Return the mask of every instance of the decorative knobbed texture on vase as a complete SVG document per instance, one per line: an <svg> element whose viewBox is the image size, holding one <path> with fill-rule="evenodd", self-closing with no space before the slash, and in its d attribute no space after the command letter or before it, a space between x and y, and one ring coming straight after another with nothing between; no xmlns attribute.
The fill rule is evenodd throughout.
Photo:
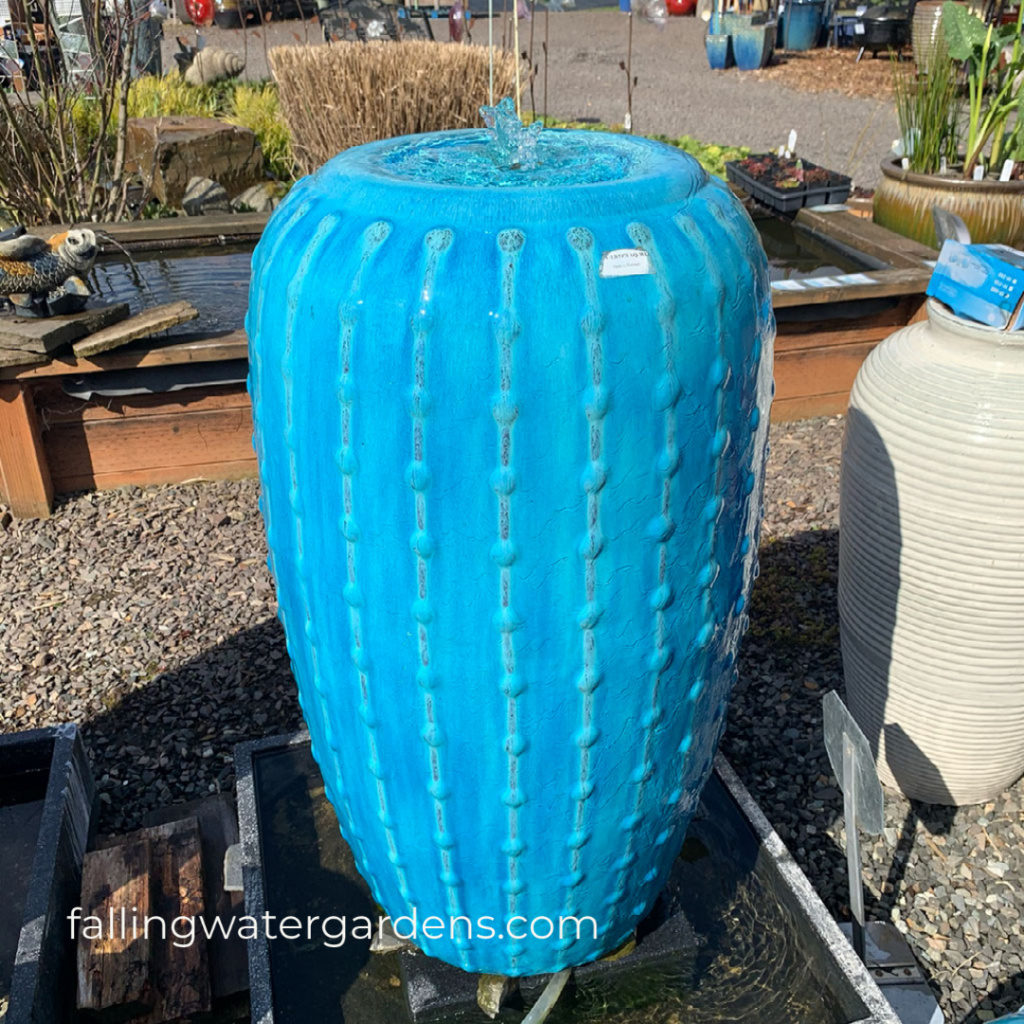
<svg viewBox="0 0 1024 1024"><path fill-rule="evenodd" d="M839 600L844 672L849 707L876 750L880 776L911 798L941 804L981 803L999 794L1024 772L1024 335L996 331L961 320L930 299L928 321L899 330L871 353L858 375L851 396L842 464Z"/></svg>
<svg viewBox="0 0 1024 1024"><path fill-rule="evenodd" d="M723 183L710 180L690 157L647 140L585 132L540 132L533 165L513 169L489 163L486 133L473 131L391 140L347 151L295 187L270 222L256 252L248 324L256 434L271 562L303 710L331 801L362 872L390 916L417 914L417 942L425 951L471 971L530 975L592 960L622 943L655 900L681 844L722 729L756 556L774 336L766 263L752 224ZM567 917L589 917L579 933Z"/></svg>

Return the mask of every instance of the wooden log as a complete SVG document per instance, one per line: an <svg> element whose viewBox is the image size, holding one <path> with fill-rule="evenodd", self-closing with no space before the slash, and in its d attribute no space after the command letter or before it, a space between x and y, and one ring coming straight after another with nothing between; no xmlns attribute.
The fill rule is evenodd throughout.
<svg viewBox="0 0 1024 1024"><path fill-rule="evenodd" d="M53 487L39 420L34 401L27 385L15 383L0 383L0 481L6 501L15 517L46 518L52 513Z"/></svg>
<svg viewBox="0 0 1024 1024"><path fill-rule="evenodd" d="M199 312L187 301L178 301L147 309L128 319L91 334L73 345L73 351L77 357L89 357L124 345L132 341L197 318Z"/></svg>
<svg viewBox="0 0 1024 1024"><path fill-rule="evenodd" d="M191 817L179 821L152 827L140 833L150 844L153 876L152 899L155 914L168 923L167 941L155 942L151 959L152 981L154 996L152 1011L139 1019L146 1024L163 1024L210 1011L212 1003L206 937L200 921L204 914L203 875L200 833L197 818ZM171 923L176 920L177 937L171 929ZM194 931L185 922L191 918Z"/></svg>
<svg viewBox="0 0 1024 1024"><path fill-rule="evenodd" d="M144 838L86 854L83 866L81 907L83 914L77 949L77 1008L105 1022L123 1021L152 1010L154 995L150 982L151 941L146 929L146 918L151 914L150 889L150 844Z"/></svg>
<svg viewBox="0 0 1024 1024"><path fill-rule="evenodd" d="M205 902L205 915L209 931L207 946L210 969L212 997L215 1001L235 996L249 989L248 961L245 941L239 937L239 918L246 913L243 892L225 890L224 862L227 849L239 841L237 809L231 795L220 793L184 804L169 805L147 814L144 825L154 826L184 815L195 817L200 826ZM223 931L214 922L218 919L222 923Z"/></svg>
<svg viewBox="0 0 1024 1024"><path fill-rule="evenodd" d="M18 350L29 353L48 354L67 344L127 318L129 314L128 303L120 302L85 310L76 314L43 318L13 317L0 317L0 347L10 350Z"/></svg>

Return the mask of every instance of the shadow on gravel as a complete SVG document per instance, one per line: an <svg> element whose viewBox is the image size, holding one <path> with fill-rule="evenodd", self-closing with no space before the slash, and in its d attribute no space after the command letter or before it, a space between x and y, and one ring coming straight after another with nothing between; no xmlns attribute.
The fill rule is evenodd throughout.
<svg viewBox="0 0 1024 1024"><path fill-rule="evenodd" d="M741 653L740 672L722 748L838 920L850 920L844 847L834 838L842 824L842 795L834 779L824 745L821 699L831 689L846 699L840 651L837 594L839 535L836 529L808 530L762 541L759 578L751 599L751 625ZM921 823L929 836L944 835L951 830L956 808L905 801L891 793L887 797L887 825L896 829L896 845L865 842L865 868L877 894L864 893L868 918L889 921L900 894ZM920 765L921 753L890 725L886 734ZM935 966L920 960L926 977ZM867 736L876 746L878 734Z"/></svg>
<svg viewBox="0 0 1024 1024"><path fill-rule="evenodd" d="M146 813L172 803L184 802L234 788L233 747L239 742L297 729L301 718L281 624L274 618L235 634L180 667L159 674L141 688L126 692L110 710L82 725L97 781L101 803L99 827L102 832L119 832L140 827Z"/></svg>
<svg viewBox="0 0 1024 1024"><path fill-rule="evenodd" d="M993 1013L1008 1014L1024 1009L1024 971L1011 978L997 989L990 997L975 1005L959 1024L987 1024L993 1020Z"/></svg>

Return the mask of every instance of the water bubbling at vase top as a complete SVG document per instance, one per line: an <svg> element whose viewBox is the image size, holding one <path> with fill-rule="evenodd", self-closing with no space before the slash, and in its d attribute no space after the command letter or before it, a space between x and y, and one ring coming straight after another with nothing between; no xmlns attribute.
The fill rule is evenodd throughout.
<svg viewBox="0 0 1024 1024"><path fill-rule="evenodd" d="M629 175L643 160L643 153L631 144L631 139L608 134L543 129L539 121L525 127L516 114L511 100L506 98L497 106L480 108L488 130L453 132L411 139L396 146L383 155L378 167L394 176L412 180L440 184L489 187L540 187L582 185L621 180Z"/></svg>

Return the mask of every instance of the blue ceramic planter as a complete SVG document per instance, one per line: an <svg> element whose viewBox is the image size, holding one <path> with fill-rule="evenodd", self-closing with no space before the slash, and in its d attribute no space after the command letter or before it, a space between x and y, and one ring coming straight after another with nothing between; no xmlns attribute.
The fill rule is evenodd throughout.
<svg viewBox="0 0 1024 1024"><path fill-rule="evenodd" d="M347 151L295 187L272 218L256 251L247 325L262 501L281 613L313 747L346 838L380 902L393 917L416 914L416 941L427 952L471 971L529 975L591 960L622 944L656 897L678 852L722 729L755 561L771 384L772 315L766 261L750 220L726 187L677 150L632 136L544 131L537 142L538 169L502 170L487 156L485 131L394 139ZM579 935L559 919L593 917Z"/></svg>
<svg viewBox="0 0 1024 1024"><path fill-rule="evenodd" d="M819 41L824 21L825 0L787 0L782 25L783 45L786 50L795 51L806 51L816 47Z"/></svg>

